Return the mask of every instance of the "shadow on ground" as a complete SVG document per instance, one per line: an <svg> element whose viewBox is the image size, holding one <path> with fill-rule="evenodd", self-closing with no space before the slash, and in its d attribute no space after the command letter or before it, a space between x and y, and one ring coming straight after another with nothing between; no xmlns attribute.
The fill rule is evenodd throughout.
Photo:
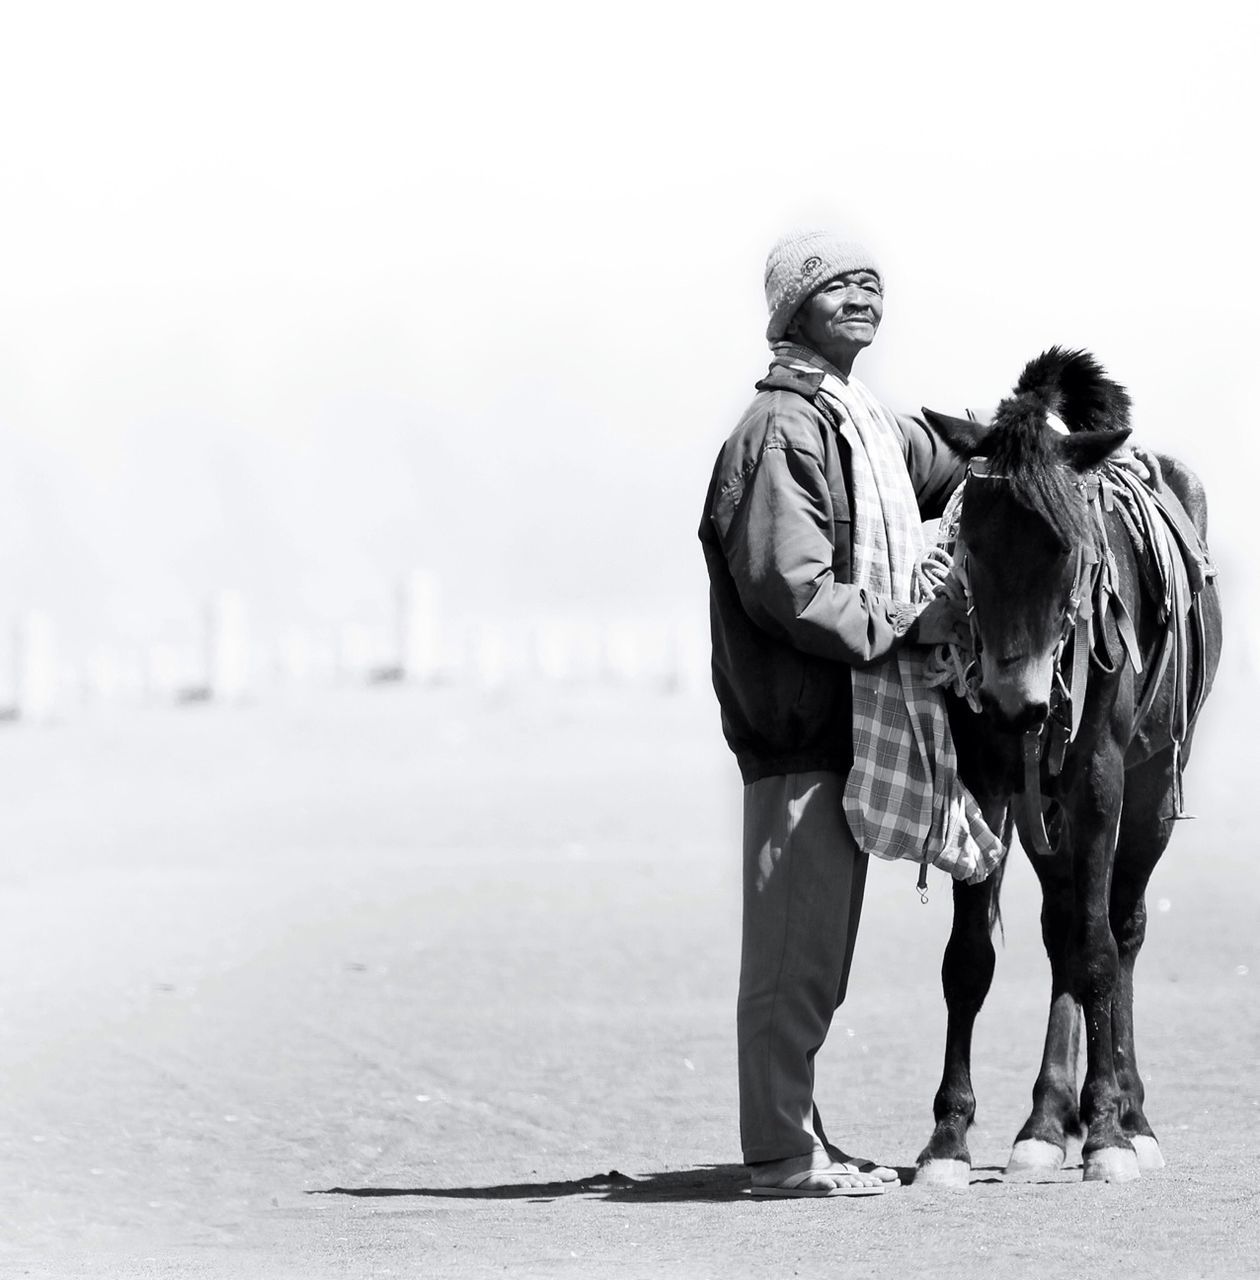
<svg viewBox="0 0 1260 1280"><path fill-rule="evenodd" d="M590 1196L618 1202L728 1201L745 1197L748 1185L747 1169L739 1164L704 1166L688 1170L654 1172L635 1179L616 1170L573 1180L446 1188L339 1187L310 1191L308 1195L334 1195L356 1197L428 1197L479 1200L514 1200L547 1201L569 1196Z"/></svg>
<svg viewBox="0 0 1260 1280"><path fill-rule="evenodd" d="M688 1170L654 1172L635 1179L616 1170L579 1179L560 1181L443 1188L338 1187L308 1191L308 1195L344 1196L365 1198L414 1197L450 1198L476 1200L525 1200L543 1202L569 1196L591 1196L614 1202L720 1202L747 1198L749 1184L747 1168L741 1164L703 1166ZM903 1184L912 1181L914 1169L898 1169Z"/></svg>

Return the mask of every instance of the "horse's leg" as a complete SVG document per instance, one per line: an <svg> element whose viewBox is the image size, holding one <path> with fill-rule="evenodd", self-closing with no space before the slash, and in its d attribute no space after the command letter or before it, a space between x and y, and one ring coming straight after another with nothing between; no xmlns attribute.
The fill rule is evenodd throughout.
<svg viewBox="0 0 1260 1280"><path fill-rule="evenodd" d="M1068 960L1073 921L1073 876L1071 854L1066 849L1053 858L1030 857L1041 884L1043 899L1041 917L1042 937L1051 966L1051 1003L1041 1066L1033 1090L1033 1108L1015 1140L1006 1170L1006 1177L1029 1180L1063 1166L1069 1137L1080 1137L1082 1132L1077 1100L1077 1065L1080 1031L1080 1009L1073 990Z"/></svg>
<svg viewBox="0 0 1260 1280"><path fill-rule="evenodd" d="M1124 781L1120 749L1113 741L1099 746L1073 791L1074 913L1070 959L1072 987L1084 1010L1088 1065L1081 1100L1081 1117L1089 1130L1083 1151L1085 1180L1128 1181L1140 1175L1136 1154L1120 1123L1120 1091L1117 1081L1113 1038L1112 1013L1118 990L1119 956L1110 918L1112 875Z"/></svg>
<svg viewBox="0 0 1260 1280"><path fill-rule="evenodd" d="M983 883L974 886L955 881L953 888L953 923L942 966L942 980L948 1013L944 1071L934 1102L935 1129L917 1162L916 1185L968 1186L970 1171L970 1155L965 1137L975 1115L975 1099L970 1076L971 1041L975 1020L989 991L995 966L995 954L991 937L990 906L1000 880L1000 870Z"/></svg>
<svg viewBox="0 0 1260 1280"><path fill-rule="evenodd" d="M1131 771L1127 778L1112 887L1110 917L1118 948L1119 978L1111 1016L1121 1123L1137 1154L1139 1166L1144 1170L1163 1168L1164 1161L1157 1139L1144 1113L1144 1088L1138 1069L1134 1044L1133 1007L1133 971L1145 934L1147 915L1144 895L1151 873L1165 849L1171 834L1170 809L1174 766L1171 751L1166 751Z"/></svg>

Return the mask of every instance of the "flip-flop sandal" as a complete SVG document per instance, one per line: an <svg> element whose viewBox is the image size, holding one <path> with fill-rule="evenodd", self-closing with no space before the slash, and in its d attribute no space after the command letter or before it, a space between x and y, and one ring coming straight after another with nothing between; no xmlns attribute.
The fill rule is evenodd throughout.
<svg viewBox="0 0 1260 1280"><path fill-rule="evenodd" d="M851 1165L839 1169L825 1170L807 1170L789 1176L779 1183L771 1185L751 1185L750 1194L755 1198L828 1198L846 1196L854 1197L880 1195L884 1193L885 1184L866 1186L805 1187L805 1183L815 1179L858 1173Z"/></svg>

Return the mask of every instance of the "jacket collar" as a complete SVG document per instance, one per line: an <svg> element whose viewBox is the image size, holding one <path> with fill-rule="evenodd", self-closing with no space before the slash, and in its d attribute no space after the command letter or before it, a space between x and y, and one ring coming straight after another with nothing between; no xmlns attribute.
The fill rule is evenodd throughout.
<svg viewBox="0 0 1260 1280"><path fill-rule="evenodd" d="M776 361L772 363L766 376L755 384L758 391L786 390L799 393L808 399L813 400L821 386L824 374L821 370L799 369Z"/></svg>
<svg viewBox="0 0 1260 1280"><path fill-rule="evenodd" d="M796 392L812 400L828 375L843 383L847 381L830 363L813 351L795 344L785 342L773 345L773 358L767 375L756 384L757 390L788 390Z"/></svg>

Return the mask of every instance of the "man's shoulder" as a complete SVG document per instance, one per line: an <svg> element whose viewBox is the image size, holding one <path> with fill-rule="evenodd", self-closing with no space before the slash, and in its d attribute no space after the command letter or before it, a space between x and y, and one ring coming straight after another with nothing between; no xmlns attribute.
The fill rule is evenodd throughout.
<svg viewBox="0 0 1260 1280"><path fill-rule="evenodd" d="M745 453L751 450L758 452L767 447L791 448L818 456L823 448L823 435L828 425L824 415L814 402L813 393L804 387L800 389L774 378L772 374L757 384L756 394L727 440L727 449Z"/></svg>

